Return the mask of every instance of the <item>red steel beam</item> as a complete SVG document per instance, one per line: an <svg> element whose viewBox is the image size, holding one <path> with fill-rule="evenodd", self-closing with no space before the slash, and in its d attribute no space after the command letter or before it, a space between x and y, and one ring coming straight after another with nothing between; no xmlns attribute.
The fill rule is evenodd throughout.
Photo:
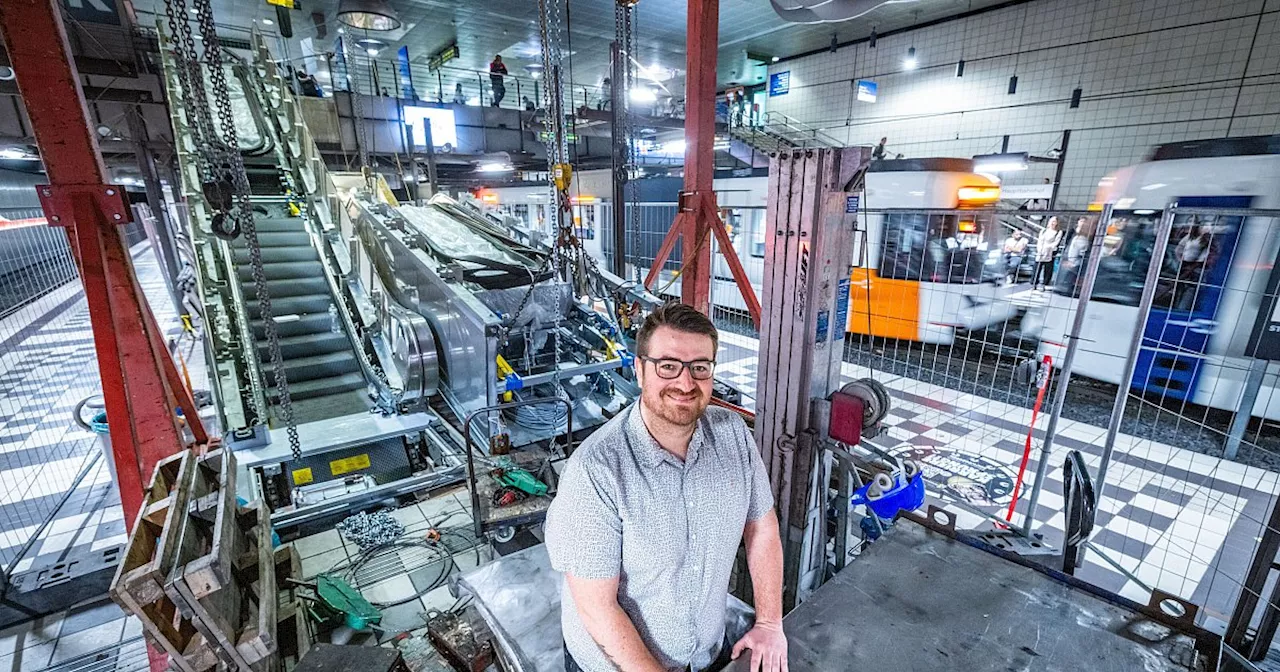
<svg viewBox="0 0 1280 672"><path fill-rule="evenodd" d="M0 28L51 184L37 188L48 222L66 228L79 269L90 313L126 525L132 528L142 501L144 487L157 461L185 448L184 436L173 411L180 405L195 437L206 437L186 389L179 393L173 384L180 381L173 360L159 344L163 343L133 270L121 228L131 219L121 188L109 184L66 37L59 0L1 0Z"/></svg>
<svg viewBox="0 0 1280 672"><path fill-rule="evenodd" d="M712 225L699 201L709 199L713 202L716 73L718 41L718 0L689 0L687 19L687 59L686 64L684 192L681 207L691 213L683 231L681 286L682 301L705 313L710 311L711 247L709 240Z"/></svg>

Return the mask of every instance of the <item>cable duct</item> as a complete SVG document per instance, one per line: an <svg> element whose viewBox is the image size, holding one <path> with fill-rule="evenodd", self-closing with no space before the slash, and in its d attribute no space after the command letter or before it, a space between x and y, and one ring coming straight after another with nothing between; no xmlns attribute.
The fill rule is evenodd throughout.
<svg viewBox="0 0 1280 672"><path fill-rule="evenodd" d="M776 14L786 21L806 24L844 21L861 17L883 6L918 2L920 0L770 0Z"/></svg>

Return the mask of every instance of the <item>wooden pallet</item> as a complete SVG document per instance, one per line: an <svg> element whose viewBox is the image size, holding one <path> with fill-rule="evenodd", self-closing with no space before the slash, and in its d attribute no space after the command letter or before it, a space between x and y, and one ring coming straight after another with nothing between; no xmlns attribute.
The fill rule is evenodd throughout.
<svg viewBox="0 0 1280 672"><path fill-rule="evenodd" d="M217 661L195 626L178 612L177 606L164 591L164 583L175 562L178 542L178 520L183 516L192 496L196 494L193 480L197 458L191 451L183 451L158 463L144 494L144 500L109 591L114 602L139 618L147 638L169 654L178 672L204 672L214 667Z"/></svg>

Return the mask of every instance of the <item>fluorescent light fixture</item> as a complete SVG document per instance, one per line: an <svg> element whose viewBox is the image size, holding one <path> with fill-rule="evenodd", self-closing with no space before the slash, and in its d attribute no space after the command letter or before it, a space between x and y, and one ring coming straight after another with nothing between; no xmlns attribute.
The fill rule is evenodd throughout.
<svg viewBox="0 0 1280 672"><path fill-rule="evenodd" d="M981 173L995 173L1025 170L1028 168L1028 153L1012 153L979 155L974 157L974 171Z"/></svg>
<svg viewBox="0 0 1280 672"><path fill-rule="evenodd" d="M1156 211L1152 209L1140 209L1132 211L1137 215L1144 216L1154 214Z"/></svg>
<svg viewBox="0 0 1280 672"><path fill-rule="evenodd" d="M1146 191L1157 190L1169 186L1164 183L1152 183L1154 184L1145 185L1139 188L1142 190L1148 190Z"/></svg>
<svg viewBox="0 0 1280 672"><path fill-rule="evenodd" d="M638 87L631 90L630 95L631 101L639 103L653 103L657 101L657 95L651 88L645 87Z"/></svg>
<svg viewBox="0 0 1280 672"><path fill-rule="evenodd" d="M780 57L778 56L774 56L771 58L771 62L776 63L780 61Z"/></svg>
<svg viewBox="0 0 1280 672"><path fill-rule="evenodd" d="M499 172L508 172L514 170L513 166L500 162L491 162L487 163L483 163L477 168L478 172L494 173Z"/></svg>
<svg viewBox="0 0 1280 672"><path fill-rule="evenodd" d="M274 24L273 20L265 18L261 20L262 25L267 25L269 26Z"/></svg>
<svg viewBox="0 0 1280 672"><path fill-rule="evenodd" d="M24 150L16 148L2 148L0 151L0 159L15 160L34 160L37 158Z"/></svg>
<svg viewBox="0 0 1280 672"><path fill-rule="evenodd" d="M914 47L910 47L907 52L907 54L902 63L904 69L911 70L917 68L918 62L916 55L916 51Z"/></svg>

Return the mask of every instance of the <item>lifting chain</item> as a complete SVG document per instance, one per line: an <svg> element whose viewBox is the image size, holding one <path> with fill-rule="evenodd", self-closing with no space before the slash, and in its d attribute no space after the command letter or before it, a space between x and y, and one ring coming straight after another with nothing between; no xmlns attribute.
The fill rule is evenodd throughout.
<svg viewBox="0 0 1280 672"><path fill-rule="evenodd" d="M268 288L249 193L249 185L240 150L220 46L209 0L192 0L203 42L203 61L197 57L194 40L187 22L185 0L166 0L166 10L179 47L178 64L179 77L188 114L194 116L203 140L195 149L200 156L199 164L207 166L209 174L203 177L205 200L212 213L212 224L215 234L228 239L243 234L249 255L254 286L272 365L280 415L286 424L291 453L295 461L301 459L301 449ZM207 102L211 95L217 108L221 134L213 125ZM206 69L213 90L207 96L203 80ZM256 356L256 349L249 345L246 349L246 357ZM183 82L184 65L188 74Z"/></svg>
<svg viewBox="0 0 1280 672"><path fill-rule="evenodd" d="M630 108L630 94L635 85L636 71L633 56L635 45L635 10L638 0L617 0L615 7L615 40L619 43L623 56L623 81L611 84L620 92L615 98L622 103L616 114L621 123L619 131L624 139L626 150L623 166L627 180L627 200L633 204L627 213L627 201L614 206L624 208L624 216L631 233L631 239L627 247L633 260L634 279L639 282L640 222L640 210L636 201L637 186L631 183L637 177L638 159L634 124Z"/></svg>

